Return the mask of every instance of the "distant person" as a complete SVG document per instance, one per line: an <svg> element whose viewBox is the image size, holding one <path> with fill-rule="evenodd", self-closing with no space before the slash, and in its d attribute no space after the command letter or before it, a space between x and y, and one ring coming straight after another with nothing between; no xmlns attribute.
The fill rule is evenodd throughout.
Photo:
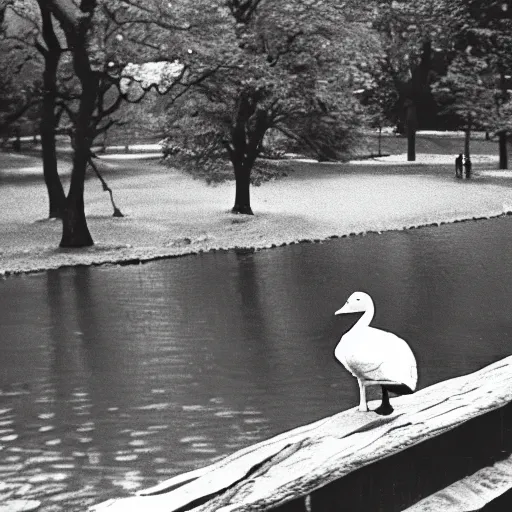
<svg viewBox="0 0 512 512"><path fill-rule="evenodd" d="M463 163L465 171L465 175L466 179L469 179L471 176L472 164L470 159L469 156L468 157L464 157L464 163Z"/></svg>
<svg viewBox="0 0 512 512"><path fill-rule="evenodd" d="M456 178L462 178L463 176L463 154L459 154L457 158L456 156L455 163L455 174Z"/></svg>

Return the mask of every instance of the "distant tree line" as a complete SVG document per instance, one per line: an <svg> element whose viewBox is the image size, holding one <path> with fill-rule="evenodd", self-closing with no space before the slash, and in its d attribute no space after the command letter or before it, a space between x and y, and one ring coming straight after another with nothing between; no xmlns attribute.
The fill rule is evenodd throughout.
<svg viewBox="0 0 512 512"><path fill-rule="evenodd" d="M230 162L237 183L233 213L252 214L250 199L251 174L272 138L321 160L339 160L356 141L362 128L393 125L408 138L408 160L415 160L415 139L418 128L463 129L466 134L465 153L469 156L471 131L479 129L499 138L500 168L508 166L507 139L511 126L510 78L512 74L512 6L510 1L477 0L289 0L175 0L0 0L0 53L0 134L5 136L24 124L36 128L41 138L44 176L49 198L49 216L63 219L62 247L81 247L93 244L84 212L84 182L88 166L96 170L92 148L115 126L124 123L132 105L139 105L138 116L152 108L157 98L165 119L165 130L171 149L195 159L196 164L208 167ZM56 135L68 134L74 147L70 188L65 194L58 172Z"/></svg>

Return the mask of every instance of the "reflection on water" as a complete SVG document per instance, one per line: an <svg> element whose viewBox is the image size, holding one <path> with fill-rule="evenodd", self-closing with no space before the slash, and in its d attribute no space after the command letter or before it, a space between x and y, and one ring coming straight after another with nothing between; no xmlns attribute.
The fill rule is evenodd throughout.
<svg viewBox="0 0 512 512"><path fill-rule="evenodd" d="M79 268L5 279L0 284L0 503L19 498L42 500L42 512L78 510L108 498L128 494L180 472L192 469L269 436L357 404L357 390L352 378L333 359L333 349L341 335L355 319L332 315L355 289L367 290L375 299L377 312L374 324L404 336L416 352L420 368L420 386L472 371L512 352L511 271L508 259L512 251L511 220L497 220L354 238L313 245L300 245L246 255L217 253L125 267Z"/></svg>

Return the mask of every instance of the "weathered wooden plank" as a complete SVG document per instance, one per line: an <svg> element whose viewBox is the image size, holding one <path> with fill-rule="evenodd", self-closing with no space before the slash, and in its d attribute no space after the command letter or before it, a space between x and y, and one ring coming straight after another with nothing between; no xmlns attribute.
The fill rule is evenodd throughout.
<svg viewBox="0 0 512 512"><path fill-rule="evenodd" d="M512 510L512 490L510 490L491 501L477 512L503 512Z"/></svg>
<svg viewBox="0 0 512 512"><path fill-rule="evenodd" d="M258 474L267 463L276 463L291 452L299 448L303 440L320 435L324 431L336 430L340 436L348 436L355 430L392 421L394 417L380 418L375 414L346 414L351 411L345 412L284 433L275 437L239 451L205 468L179 475L138 493L136 497L107 501L93 508L98 512L108 509L108 512L126 512L137 511L144 507L149 507L153 510L179 511L196 507L203 502L229 490L241 481L252 478Z"/></svg>
<svg viewBox="0 0 512 512"><path fill-rule="evenodd" d="M508 498L505 494L509 493L512 499L512 455L504 459L484 468L425 498L408 508L403 512L459 512L483 510L489 510L493 508L499 503ZM510 429L506 432L510 436Z"/></svg>
<svg viewBox="0 0 512 512"><path fill-rule="evenodd" d="M487 413L498 410L512 401L512 356L472 374L437 384L409 396L393 399L395 413L388 417L380 417L372 413L363 413L353 409L304 427L286 433L232 455L202 470L172 479L149 491L162 494L113 500L97 507L112 512L126 512L148 508L155 512L164 511L227 512L274 509L312 493L312 507L319 496L333 489L327 486L369 465L380 461L405 450L455 429L459 430L464 423L484 415L483 421L489 421ZM478 442L466 438L473 445L459 453L458 461L478 453ZM405 475L413 471L412 462L405 457L401 471ZM487 464L487 458L480 467L467 470L474 472ZM443 460L449 474L449 461ZM455 471L451 483L458 478ZM374 482L374 487L380 487L380 482ZM447 485L440 482L437 489ZM493 415L491 423L498 421ZM431 463L424 457L426 466ZM432 475L436 474L432 465Z"/></svg>
<svg viewBox="0 0 512 512"><path fill-rule="evenodd" d="M457 428L413 446L408 449L357 470L338 480L312 493L312 512L337 512L346 510L352 512L362 512L377 510L389 512L400 512L424 498L463 479L484 467L492 465L512 452L512 402L504 407L474 418ZM430 502L428 498L408 510L416 512L437 512L446 510L437 500L432 508L424 508ZM492 495L485 501L476 502L474 508L452 510L476 510L497 495ZM508 473L502 470L504 463L500 466L504 478ZM454 494L445 495L449 502ZM459 487L468 490L467 484Z"/></svg>
<svg viewBox="0 0 512 512"><path fill-rule="evenodd" d="M165 493L201 477L207 478L208 473L222 471L227 467L230 475L225 482L228 486L246 475L254 464L261 463L263 459L271 457L279 452L288 445L300 440L328 424L332 418L325 418L315 422L278 435L272 438L240 450L207 467L181 474L164 481L155 486L138 492L139 497ZM350 432L350 428L358 428L375 418L360 416L345 426L346 433Z"/></svg>

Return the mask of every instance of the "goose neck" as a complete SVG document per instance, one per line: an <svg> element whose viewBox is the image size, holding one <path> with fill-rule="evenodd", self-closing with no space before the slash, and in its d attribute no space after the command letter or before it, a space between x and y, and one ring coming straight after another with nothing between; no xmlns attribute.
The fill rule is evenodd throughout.
<svg viewBox="0 0 512 512"><path fill-rule="evenodd" d="M370 324L374 316L375 310L374 305L372 304L367 307L367 308L364 313L358 321L354 326L353 328L361 328L368 327Z"/></svg>

